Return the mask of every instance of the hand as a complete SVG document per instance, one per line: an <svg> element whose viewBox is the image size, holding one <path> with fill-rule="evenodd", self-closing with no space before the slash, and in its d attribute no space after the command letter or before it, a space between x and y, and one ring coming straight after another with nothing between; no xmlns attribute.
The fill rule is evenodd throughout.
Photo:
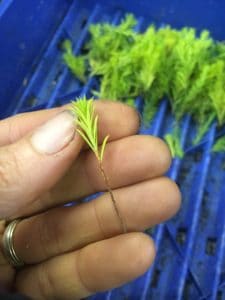
<svg viewBox="0 0 225 300"><path fill-rule="evenodd" d="M180 194L178 188L170 179L163 177L170 164L170 153L165 143L156 137L135 135L139 125L138 115L132 108L119 103L98 101L94 104L99 118L99 141L103 139L105 135L110 134L110 140L106 147L104 159L104 166L110 180L118 206L128 228L128 233L121 235L121 227L108 194L103 194L93 201L69 207L62 204L77 201L87 195L104 190L104 182L99 171L97 162L92 152L87 149L79 135L74 131L74 120L65 107L18 115L0 122L0 218L10 220L22 217L14 232L14 246L16 253L25 263L25 267L16 271L6 260L0 250L0 283L9 289L14 288L19 292L37 299L78 299L99 291L107 290L125 283L144 273L153 262L155 254L153 241L140 231L166 220L176 213L180 205ZM5 225L3 220L0 227L1 241Z"/></svg>

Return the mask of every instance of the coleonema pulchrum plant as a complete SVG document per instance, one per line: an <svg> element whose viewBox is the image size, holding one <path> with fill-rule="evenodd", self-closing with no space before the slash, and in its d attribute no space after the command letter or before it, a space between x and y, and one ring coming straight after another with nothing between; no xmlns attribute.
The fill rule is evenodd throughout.
<svg viewBox="0 0 225 300"><path fill-rule="evenodd" d="M63 60L73 74L84 84L90 76L96 76L99 80L100 86L99 90L92 93L99 98L122 101L129 104L133 104L136 97L140 97L144 100L143 122L147 125L152 119L162 98L168 98L175 119L175 132L167 134L165 138L169 145L173 156L183 157L183 152L179 144L180 138L177 129L181 120L188 113L196 123L197 131L193 141L194 146L199 143L214 121L221 127L225 122L225 44L214 40L206 29L198 34L195 29L187 27L177 30L167 26L160 28L151 25L143 32L134 31L137 21L133 15L129 14L117 25L106 23L92 24L89 29L91 39L84 45L85 54L77 56L73 54L71 41L67 40L63 42ZM217 141L216 151L225 151L225 143Z"/></svg>

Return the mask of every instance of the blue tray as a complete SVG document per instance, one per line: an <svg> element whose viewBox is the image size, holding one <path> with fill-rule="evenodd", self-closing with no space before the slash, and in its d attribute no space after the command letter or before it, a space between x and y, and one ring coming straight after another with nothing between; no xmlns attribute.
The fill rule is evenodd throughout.
<svg viewBox="0 0 225 300"><path fill-rule="evenodd" d="M202 0L198 1L177 0L171 1L164 0L146 1L142 0L124 1L113 1L109 4L102 0L97 1L91 0L82 1L62 0L37 0L29 1L1 0L0 5L0 116L2 118L16 113L61 105L78 95L85 94L90 95L92 89L98 87L95 78L91 78L84 87L74 79L63 64L61 59L60 44L65 38L69 38L73 41L74 53L80 53L85 42L88 38L88 27L91 23L105 21L117 24L126 12L133 12L138 19L138 30L142 30L149 24L153 22L160 26L166 23L178 28L185 26L193 26L200 30L206 28L210 30L214 38L221 40L225 37L225 1ZM195 127L190 117L186 116L182 121L182 143L186 153L184 160L175 159L169 173L170 177L177 181L181 189L183 196L182 208L175 218L148 231L154 238L157 249L157 257L153 266L140 278L120 288L93 296L89 299L151 299L155 300L166 299L215 299L220 300L225 299L225 204L224 200L225 188L225 156L221 154L212 154L210 150L216 136L216 124L212 125L203 143L197 147L191 147L191 139L195 132ZM162 136L169 131L173 122L168 103L165 98L161 103L152 125L148 129L141 128L140 133ZM136 98L136 107L141 111L143 107L142 99Z"/></svg>

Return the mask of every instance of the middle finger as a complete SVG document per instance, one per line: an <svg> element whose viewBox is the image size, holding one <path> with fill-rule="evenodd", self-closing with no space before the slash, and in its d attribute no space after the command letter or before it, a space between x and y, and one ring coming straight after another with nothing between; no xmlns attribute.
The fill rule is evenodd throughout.
<svg viewBox="0 0 225 300"><path fill-rule="evenodd" d="M166 172L170 164L171 160L170 154L167 146L161 139L151 136L139 136L138 135L128 137L115 141L109 143L106 147L103 164L108 178L109 176L111 188L117 188L129 185L152 178L160 176ZM88 195L105 190L105 184L98 166L96 158L91 151L83 151L80 155L77 160L60 182L49 192L42 197L35 201L33 206L29 207L24 215L32 214L33 211L40 211L79 199Z"/></svg>

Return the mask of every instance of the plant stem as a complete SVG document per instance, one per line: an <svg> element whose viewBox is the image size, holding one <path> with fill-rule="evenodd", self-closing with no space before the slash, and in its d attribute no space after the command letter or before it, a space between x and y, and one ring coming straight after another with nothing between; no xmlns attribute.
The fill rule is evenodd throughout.
<svg viewBox="0 0 225 300"><path fill-rule="evenodd" d="M126 233L127 231L127 227L125 221L124 221L120 212L114 196L113 193L113 192L110 186L109 180L106 174L101 160L98 160L99 164L99 168L104 179L105 184L107 189L109 193L115 210L117 215L120 222L123 233Z"/></svg>

